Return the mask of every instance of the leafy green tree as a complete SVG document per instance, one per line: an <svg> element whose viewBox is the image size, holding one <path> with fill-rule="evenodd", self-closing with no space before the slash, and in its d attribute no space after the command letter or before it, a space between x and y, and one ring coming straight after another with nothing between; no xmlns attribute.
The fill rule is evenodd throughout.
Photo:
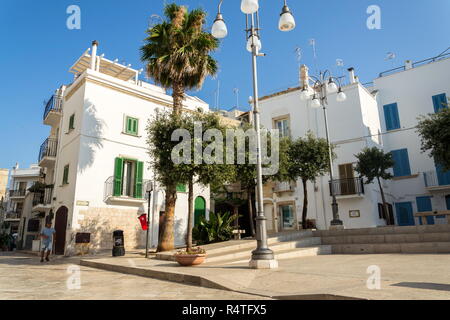
<svg viewBox="0 0 450 320"><path fill-rule="evenodd" d="M196 151L192 142L191 146L191 164L180 164L179 168L184 171L182 175L188 177L188 225L186 242L188 249L192 249L192 233L194 221L194 212L193 189L194 183L198 183L203 186L207 186L211 184L224 184L233 180L235 173L234 166L226 164L224 157L226 153L225 147L226 145L226 131L227 127L222 124L217 114L210 113L195 112L189 119L189 130L191 137L194 137L194 123L202 124L202 138L206 131L212 129L216 129L221 133L222 141L217 141L214 138L212 143L217 144L215 149L211 154L212 158L216 156L216 151L222 155L222 163L214 163L210 164L205 161L199 164L194 164L194 154ZM202 150L205 150L211 142L202 140Z"/></svg>
<svg viewBox="0 0 450 320"><path fill-rule="evenodd" d="M429 152L430 156L435 159L436 162L443 166L444 170L450 170L450 108L447 107L436 113L419 118L418 131L421 137L422 143L421 148L423 152Z"/></svg>
<svg viewBox="0 0 450 320"><path fill-rule="evenodd" d="M387 203L385 197L384 191L381 184L381 179L388 180L392 179L392 174L387 171L395 165L394 161L391 153L386 153L382 150L376 147L362 149L361 153L356 154L357 162L355 169L355 171L359 173L361 177L365 177L366 179L364 183L368 184L372 183L375 179L377 180L381 195L383 204L384 217L388 218L388 212Z"/></svg>
<svg viewBox="0 0 450 320"><path fill-rule="evenodd" d="M282 148L287 148L286 156L280 158L281 168L279 179L282 181L296 181L301 178L304 194L302 216L302 226L304 227L308 224L306 223L308 204L308 200L307 181L316 181L317 176L322 176L328 173L329 167L329 145L326 139L316 137L312 132L308 132L304 138L301 137L295 140L286 140L281 144ZM331 156L335 157L334 151Z"/></svg>
<svg viewBox="0 0 450 320"><path fill-rule="evenodd" d="M147 63L146 70L148 75L158 84L172 89L173 105L173 117L180 117L183 105L185 90L196 88L200 89L207 75L215 75L218 68L216 60L209 55L218 48L220 42L204 29L206 13L201 9L195 9L189 12L186 7L173 4L166 5L164 12L167 20L147 30L148 35L141 49L141 60ZM165 220L162 224L162 236L158 245L158 251L165 251L174 249L173 233L174 225L174 212L176 201L176 186L178 182L173 172L159 171L158 173L166 188L165 204L166 210ZM171 162L169 149L158 153L157 167L161 169L167 169L173 165L162 163ZM162 128L156 123L153 129L154 137L163 136L170 138L171 131L162 132ZM163 143L164 148L170 146L171 142ZM153 143L160 144L155 139L149 138ZM178 119L174 119L170 124L177 124Z"/></svg>

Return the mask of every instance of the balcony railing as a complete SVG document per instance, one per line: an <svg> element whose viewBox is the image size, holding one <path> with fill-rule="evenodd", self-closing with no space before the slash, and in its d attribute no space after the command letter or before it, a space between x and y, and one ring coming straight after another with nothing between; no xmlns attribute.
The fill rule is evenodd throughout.
<svg viewBox="0 0 450 320"><path fill-rule="evenodd" d="M345 179L339 179L333 180L333 185L334 191L336 196L340 196L359 195L364 194L364 186L363 179L361 178L349 178ZM332 186L331 182L329 182L330 190L330 195L332 195Z"/></svg>
<svg viewBox="0 0 450 320"><path fill-rule="evenodd" d="M26 189L20 189L18 190L10 190L9 193L10 197L24 197L26 193Z"/></svg>
<svg viewBox="0 0 450 320"><path fill-rule="evenodd" d="M47 138L41 146L40 149L39 157L38 161L40 162L44 157L56 157L57 152L58 140L54 138Z"/></svg>
<svg viewBox="0 0 450 320"><path fill-rule="evenodd" d="M52 111L57 112L61 112L62 108L62 98L59 96L55 95L54 94L46 104L45 110L44 112L43 119L45 120L50 112Z"/></svg>
<svg viewBox="0 0 450 320"><path fill-rule="evenodd" d="M9 219L16 220L21 218L21 212L17 211L10 211L5 214L5 219Z"/></svg>
<svg viewBox="0 0 450 320"><path fill-rule="evenodd" d="M43 205L50 205L52 201L53 187L46 187L43 191L37 192L34 193L33 198L33 208L34 206Z"/></svg>
<svg viewBox="0 0 450 320"><path fill-rule="evenodd" d="M138 200L147 199L147 195L146 191L148 183L150 183L150 180L143 180L142 186L140 186L140 190L136 190L138 191L137 193L133 184L131 192L132 196L124 194L123 195L122 188L123 190L122 185L119 186L120 190L120 195L119 195L114 192L114 177L112 176L105 181L104 186L104 199L105 201L112 197L138 199Z"/></svg>
<svg viewBox="0 0 450 320"><path fill-rule="evenodd" d="M446 186L450 186L450 172L443 172L429 171L423 173L425 185L427 188L432 187Z"/></svg>
<svg viewBox="0 0 450 320"><path fill-rule="evenodd" d="M290 192L295 191L295 187L294 183L288 182L276 182L274 186L274 192Z"/></svg>

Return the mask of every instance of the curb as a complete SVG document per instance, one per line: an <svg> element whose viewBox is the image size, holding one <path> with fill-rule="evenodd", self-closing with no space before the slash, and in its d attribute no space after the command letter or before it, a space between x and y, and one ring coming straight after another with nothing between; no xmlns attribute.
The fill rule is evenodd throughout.
<svg viewBox="0 0 450 320"><path fill-rule="evenodd" d="M208 288L224 290L228 291L239 292L219 284L204 277L200 276L184 274L148 269L144 269L135 267L127 266L122 266L116 265L93 261L84 260L80 260L80 265L83 266L101 269L109 271L122 273L140 276L147 277L155 279L181 283L203 287Z"/></svg>

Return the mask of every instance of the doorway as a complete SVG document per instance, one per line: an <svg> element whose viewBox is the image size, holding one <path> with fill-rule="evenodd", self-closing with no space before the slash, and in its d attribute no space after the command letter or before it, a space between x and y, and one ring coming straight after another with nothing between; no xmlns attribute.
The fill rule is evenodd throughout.
<svg viewBox="0 0 450 320"><path fill-rule="evenodd" d="M55 237L56 237L54 246L55 254L56 255L64 255L66 238L66 234L68 215L68 208L64 206L63 206L58 209L56 213L55 224L55 232L56 230Z"/></svg>
<svg viewBox="0 0 450 320"><path fill-rule="evenodd" d="M195 199L194 214L194 226L196 226L200 223L201 219L201 217L206 218L206 202L204 198L200 196Z"/></svg>
<svg viewBox="0 0 450 320"><path fill-rule="evenodd" d="M415 224L413 213L412 204L411 202L405 202L401 203L396 203L397 219L397 224L400 226L414 226Z"/></svg>
<svg viewBox="0 0 450 320"><path fill-rule="evenodd" d="M278 230L281 231L291 230L295 229L295 225L294 208L292 204L283 204L278 206Z"/></svg>

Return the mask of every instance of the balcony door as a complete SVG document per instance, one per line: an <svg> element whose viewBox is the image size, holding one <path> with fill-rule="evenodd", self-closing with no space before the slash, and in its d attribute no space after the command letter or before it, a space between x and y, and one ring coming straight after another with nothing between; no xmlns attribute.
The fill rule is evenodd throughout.
<svg viewBox="0 0 450 320"><path fill-rule="evenodd" d="M352 163L347 163L349 164L345 164L339 165L339 177L341 181L340 180L339 186L341 191L341 195L351 195L356 194L356 188L354 176L353 165Z"/></svg>
<svg viewBox="0 0 450 320"><path fill-rule="evenodd" d="M295 228L294 206L290 204L287 204L283 205L279 205L279 216L278 221L279 223L278 228L279 226L279 231L292 230Z"/></svg>

